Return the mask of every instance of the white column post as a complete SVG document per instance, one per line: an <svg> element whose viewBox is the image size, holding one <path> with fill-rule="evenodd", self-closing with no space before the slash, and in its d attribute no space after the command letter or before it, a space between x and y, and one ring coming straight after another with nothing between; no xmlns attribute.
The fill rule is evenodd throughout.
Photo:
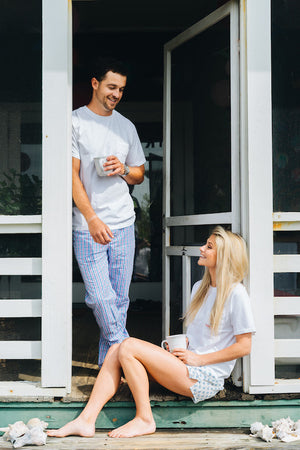
<svg viewBox="0 0 300 450"><path fill-rule="evenodd" d="M71 192L71 121L72 99L72 43L71 24L72 20L71 1L63 0L43 0L43 134L42 138L43 150L43 200L42 223L42 387L66 387L70 391L71 373L71 348L72 298L71 291L72 287L71 210L72 203Z"/></svg>
<svg viewBox="0 0 300 450"><path fill-rule="evenodd" d="M243 214L244 219L243 230L248 240L250 264L249 281L249 289L254 313L257 332L254 336L249 371L245 376L251 386L274 385L274 323L273 300L273 240L272 207L273 202L272 187L272 123L271 74L271 0L246 0L241 2L242 16L241 25L246 27L246 65L243 54L241 67L245 69L242 86L246 91L242 96L246 103L242 107L244 111L243 124L246 116L248 125L247 132L243 129L242 144L247 145L247 149L242 149L242 162L247 165L247 177L244 177L244 182L248 181L248 187L244 185L242 197L248 206L248 214Z"/></svg>

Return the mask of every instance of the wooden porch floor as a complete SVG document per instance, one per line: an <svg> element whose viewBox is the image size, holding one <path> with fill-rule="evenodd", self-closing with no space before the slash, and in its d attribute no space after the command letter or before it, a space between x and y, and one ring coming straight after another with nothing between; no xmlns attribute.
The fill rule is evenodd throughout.
<svg viewBox="0 0 300 450"><path fill-rule="evenodd" d="M54 438L47 438L46 449L61 450L94 450L102 448L108 448L111 450L124 450L145 449L149 450L160 449L176 449L194 450L203 448L207 449L232 450L260 449L264 448L281 449L299 449L299 441L287 444L278 441L274 439L272 443L267 443L256 438L249 436L249 433L241 430L229 430L225 431L215 430L210 431L200 430L192 431L187 430L183 431L159 431L152 435L126 439L110 439L105 431L97 432L93 438L68 437L60 439ZM0 449L12 449L11 443L3 441L0 437ZM26 449L33 450L38 447L26 446Z"/></svg>

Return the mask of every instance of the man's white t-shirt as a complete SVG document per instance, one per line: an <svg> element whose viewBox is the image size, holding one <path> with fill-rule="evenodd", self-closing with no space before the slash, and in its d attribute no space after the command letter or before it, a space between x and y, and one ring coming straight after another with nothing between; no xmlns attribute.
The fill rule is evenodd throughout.
<svg viewBox="0 0 300 450"><path fill-rule="evenodd" d="M255 327L249 297L245 287L241 284L237 284L232 291L225 304L219 328L217 335L211 332L210 323L210 314L216 298L217 288L210 286L206 299L198 311L194 319L188 326L186 333L189 341L188 349L198 354L205 354L218 351L230 346L236 342L235 335L247 333L255 333ZM215 372L216 377L225 379L229 377L234 367L236 360L206 366L211 368ZM197 281L192 288L191 298L192 300L200 285L201 281Z"/></svg>
<svg viewBox="0 0 300 450"><path fill-rule="evenodd" d="M98 217L113 230L122 228L132 225L135 219L134 205L126 181L118 175L110 177L101 177L97 174L94 162L95 157L106 157L112 155L117 156L120 161L130 166L142 166L146 161L140 141L134 125L126 118L114 110L110 116L101 116L92 112L86 105L72 112L72 156L80 160L80 178L93 208ZM87 222L77 207L73 207L73 230L88 230Z"/></svg>

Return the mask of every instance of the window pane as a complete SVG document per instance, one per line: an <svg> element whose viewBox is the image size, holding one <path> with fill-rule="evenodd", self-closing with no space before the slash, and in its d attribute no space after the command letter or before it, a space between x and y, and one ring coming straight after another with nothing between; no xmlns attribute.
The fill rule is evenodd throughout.
<svg viewBox="0 0 300 450"><path fill-rule="evenodd" d="M42 245L41 234L0 234L0 258L9 257L9 258L14 257L41 257L41 247Z"/></svg>
<svg viewBox="0 0 300 450"><path fill-rule="evenodd" d="M171 205L171 215L183 215L231 211L231 161L230 74L230 26L228 17L209 29L172 51L171 94Z"/></svg>
<svg viewBox="0 0 300 450"><path fill-rule="evenodd" d="M0 341L14 341L19 340L32 341L30 340L39 341L41 338L41 318L0 318ZM0 308L1 306L1 300L0 302Z"/></svg>
<svg viewBox="0 0 300 450"><path fill-rule="evenodd" d="M300 273L274 273L274 295L279 297L282 296L300 296Z"/></svg>
<svg viewBox="0 0 300 450"><path fill-rule="evenodd" d="M18 275L14 276L9 275L7 276L0 276L0 299L41 299L41 285L41 281L42 277L40 275L36 276L22 276ZM1 309L1 302L0 307Z"/></svg>
<svg viewBox="0 0 300 450"><path fill-rule="evenodd" d="M25 215L41 213L41 183L42 173L41 132L41 106L42 90L41 85L42 73L41 0L30 0L23 2L16 0L5 1L5 7L1 9L0 30L0 50L1 60L5 62L0 73L0 215Z"/></svg>
<svg viewBox="0 0 300 450"><path fill-rule="evenodd" d="M274 255L287 254L300 254L300 231L280 231L273 233L274 237Z"/></svg>
<svg viewBox="0 0 300 450"><path fill-rule="evenodd" d="M205 244L208 238L214 229L216 225L197 225L195 226L172 226L170 231L171 235L171 245L178 246L184 245L187 246L199 246ZM231 225L220 225L227 229L231 230Z"/></svg>
<svg viewBox="0 0 300 450"><path fill-rule="evenodd" d="M300 211L300 48L299 44L300 34L300 3L293 0L272 0L272 85L273 149L273 173L274 211Z"/></svg>
<svg viewBox="0 0 300 450"><path fill-rule="evenodd" d="M0 381L19 381L40 382L41 364L41 360L6 360L0 359Z"/></svg>
<svg viewBox="0 0 300 450"><path fill-rule="evenodd" d="M181 321L182 313L182 256L171 256L170 259L170 334L178 334L182 333L182 319Z"/></svg>

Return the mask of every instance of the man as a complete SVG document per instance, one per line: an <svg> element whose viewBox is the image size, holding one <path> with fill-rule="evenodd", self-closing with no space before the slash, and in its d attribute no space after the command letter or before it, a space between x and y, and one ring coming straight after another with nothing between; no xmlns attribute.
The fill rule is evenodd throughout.
<svg viewBox="0 0 300 450"><path fill-rule="evenodd" d="M73 183L73 198L76 205L73 209L73 242L75 255L85 284L86 291L85 302L92 309L100 329L99 352L98 362L100 367L110 346L123 341L128 335L126 328L126 319L129 302L128 293L132 274L135 242L134 231L135 216L133 202L129 193L128 184L139 184L143 181L145 157L134 125L114 109L121 99L126 85L127 77L125 69L117 60L99 60L91 79L92 97L89 104L74 111L72 119L73 129L72 141ZM101 172L97 173L94 158L102 158Z"/></svg>

